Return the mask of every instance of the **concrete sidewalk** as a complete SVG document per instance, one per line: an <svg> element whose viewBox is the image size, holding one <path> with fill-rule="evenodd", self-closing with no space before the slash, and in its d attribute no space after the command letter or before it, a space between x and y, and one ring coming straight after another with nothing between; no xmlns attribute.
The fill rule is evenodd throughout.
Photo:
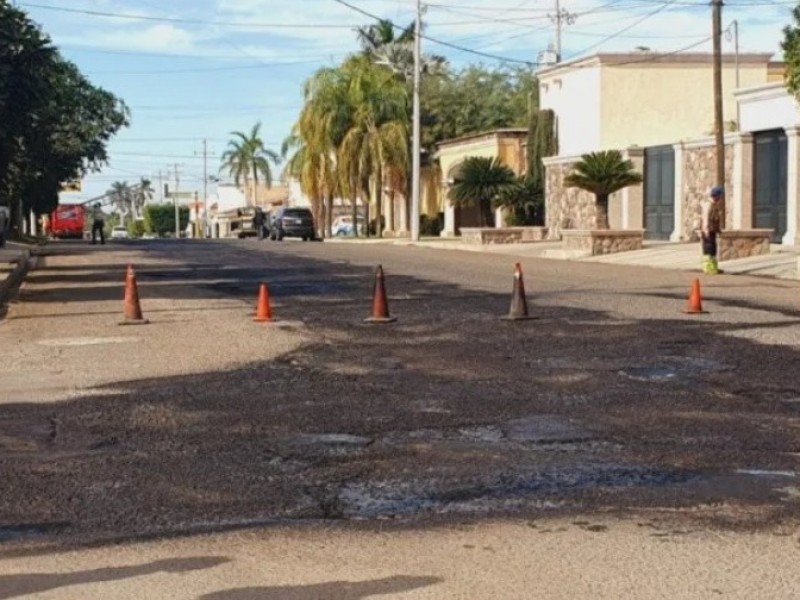
<svg viewBox="0 0 800 600"><path fill-rule="evenodd" d="M518 244L475 245L462 243L459 239L443 239L429 238L416 242L405 239L383 239L355 240L344 238L325 242L370 244L379 243L427 247L431 248L507 255L522 258L538 258L635 266L686 271L700 271L700 260L699 243L645 242L645 248L641 250L596 257L577 257L562 250L561 241L548 241ZM800 247L773 245L769 255L760 256L721 262L721 266L726 273L759 276L793 280L800 279Z"/></svg>

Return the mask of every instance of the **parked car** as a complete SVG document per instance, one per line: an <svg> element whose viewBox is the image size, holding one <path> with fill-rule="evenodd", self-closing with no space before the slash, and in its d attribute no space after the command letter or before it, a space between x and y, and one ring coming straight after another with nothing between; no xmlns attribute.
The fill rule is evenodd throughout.
<svg viewBox="0 0 800 600"><path fill-rule="evenodd" d="M298 208L280 207L273 214L269 229L269 235L270 239L280 241L287 237L293 237L300 238L304 241L316 239L316 231L312 214L309 208Z"/></svg>
<svg viewBox="0 0 800 600"><path fill-rule="evenodd" d="M353 219L351 215L338 216L333 222L332 227L332 236L348 236L353 235ZM357 220L359 234L362 235L365 233L366 222L364 217L359 216Z"/></svg>
<svg viewBox="0 0 800 600"><path fill-rule="evenodd" d="M111 239L129 239L129 235L127 229L122 226L114 226L111 232Z"/></svg>

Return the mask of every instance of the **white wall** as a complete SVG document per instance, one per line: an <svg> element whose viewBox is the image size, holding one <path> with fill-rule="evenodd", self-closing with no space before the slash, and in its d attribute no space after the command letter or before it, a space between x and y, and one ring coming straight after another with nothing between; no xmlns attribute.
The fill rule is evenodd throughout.
<svg viewBox="0 0 800 600"><path fill-rule="evenodd" d="M789 94L783 83L778 83L741 90L736 93L737 100L739 104L740 127L743 132L754 132L773 129L796 127L800 122L800 112L797 101Z"/></svg>
<svg viewBox="0 0 800 600"><path fill-rule="evenodd" d="M540 108L554 110L558 125L559 156L572 156L595 150L601 145L601 80L599 67L586 67L569 72L543 76L540 80Z"/></svg>
<svg viewBox="0 0 800 600"><path fill-rule="evenodd" d="M242 191L234 185L222 184L218 184L217 189L217 196L215 201L211 196L209 199L209 205L216 201L218 205L217 211L222 212L247 206L247 201Z"/></svg>

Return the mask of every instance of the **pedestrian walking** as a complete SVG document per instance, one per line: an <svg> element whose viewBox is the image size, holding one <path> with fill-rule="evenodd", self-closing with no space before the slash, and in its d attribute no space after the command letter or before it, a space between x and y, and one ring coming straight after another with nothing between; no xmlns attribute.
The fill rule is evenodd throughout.
<svg viewBox="0 0 800 600"><path fill-rule="evenodd" d="M255 207L255 211L253 219L253 224L258 236L258 240L263 240L265 236L264 237L265 221L265 217L264 213L260 207Z"/></svg>
<svg viewBox="0 0 800 600"><path fill-rule="evenodd" d="M4 247L6 238L6 234L10 227L10 210L5 206L0 206L0 248Z"/></svg>
<svg viewBox="0 0 800 600"><path fill-rule="evenodd" d="M94 204L92 211L92 218L93 222L92 227L92 244L97 244L97 235L99 231L100 242L103 246L105 243L105 238L104 229L105 225L104 221L105 217L100 204L99 202Z"/></svg>
<svg viewBox="0 0 800 600"><path fill-rule="evenodd" d="M718 253L717 243L718 235L722 228L722 213L720 203L723 196L723 191L720 187L716 186L711 189L709 199L703 203L702 209L701 241L703 258L702 269L705 274L716 274L721 273L718 264L717 251Z"/></svg>

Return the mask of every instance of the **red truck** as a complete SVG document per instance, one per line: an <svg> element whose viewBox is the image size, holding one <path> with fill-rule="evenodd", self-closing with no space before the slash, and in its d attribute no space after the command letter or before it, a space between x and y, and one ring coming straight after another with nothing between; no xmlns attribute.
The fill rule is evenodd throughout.
<svg viewBox="0 0 800 600"><path fill-rule="evenodd" d="M86 211L83 205L79 204L63 204L58 206L50 215L49 234L53 237L58 239L77 238L83 238L85 226Z"/></svg>

